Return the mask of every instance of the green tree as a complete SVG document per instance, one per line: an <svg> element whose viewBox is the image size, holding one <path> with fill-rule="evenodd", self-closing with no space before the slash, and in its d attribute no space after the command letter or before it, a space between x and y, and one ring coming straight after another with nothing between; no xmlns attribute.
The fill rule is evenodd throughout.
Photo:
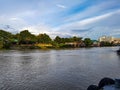
<svg viewBox="0 0 120 90"><path fill-rule="evenodd" d="M57 37L53 40L57 43L60 44L60 43L73 42L78 42L82 41L82 38L80 37L76 37L76 36L68 38L62 38L58 36L55 36Z"/></svg>
<svg viewBox="0 0 120 90"><path fill-rule="evenodd" d="M69 38L64 38L65 42L71 42L71 39Z"/></svg>
<svg viewBox="0 0 120 90"><path fill-rule="evenodd" d="M50 35L48 35L44 33L45 34L39 34L37 37L37 42L40 43L45 43L46 44L51 43L52 39L48 36Z"/></svg>
<svg viewBox="0 0 120 90"><path fill-rule="evenodd" d="M66 39L64 38L62 38L58 36L56 36L54 40L54 42L57 42L55 43L62 44L60 43L64 44L66 41Z"/></svg>
<svg viewBox="0 0 120 90"><path fill-rule="evenodd" d="M6 48L7 49L11 47L12 34L9 32L2 30L0 30L0 48Z"/></svg>
<svg viewBox="0 0 120 90"><path fill-rule="evenodd" d="M74 36L73 38L72 36L72 41L75 42L79 42L83 40L81 39L83 38Z"/></svg>
<svg viewBox="0 0 120 90"><path fill-rule="evenodd" d="M10 40L12 38L12 34L9 32L2 30L0 30L0 40L5 39Z"/></svg>
<svg viewBox="0 0 120 90"><path fill-rule="evenodd" d="M113 44L109 42L106 42L102 41L101 43L100 41L100 46L112 46Z"/></svg>
<svg viewBox="0 0 120 90"><path fill-rule="evenodd" d="M93 44L92 40L89 38L85 38L84 41L85 46L89 47L90 46Z"/></svg>
<svg viewBox="0 0 120 90"><path fill-rule="evenodd" d="M19 43L19 34L13 34L12 37L11 41L12 45L15 45Z"/></svg>
<svg viewBox="0 0 120 90"><path fill-rule="evenodd" d="M35 35L31 34L28 30L23 30L25 31L21 31L20 34L17 35L17 36L19 39L19 43L22 44L34 44L36 41L37 40Z"/></svg>
<svg viewBox="0 0 120 90"><path fill-rule="evenodd" d="M58 43L58 44L62 43L62 38L58 36L56 36L54 40L54 42Z"/></svg>

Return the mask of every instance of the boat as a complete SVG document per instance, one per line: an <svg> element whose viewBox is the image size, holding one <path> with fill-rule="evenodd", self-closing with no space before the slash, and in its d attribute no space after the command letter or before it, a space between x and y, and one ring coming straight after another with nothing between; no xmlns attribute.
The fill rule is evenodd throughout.
<svg viewBox="0 0 120 90"><path fill-rule="evenodd" d="M101 79L98 85L92 85L88 86L87 90L120 90L120 79L114 79L116 80L106 77L102 79Z"/></svg>

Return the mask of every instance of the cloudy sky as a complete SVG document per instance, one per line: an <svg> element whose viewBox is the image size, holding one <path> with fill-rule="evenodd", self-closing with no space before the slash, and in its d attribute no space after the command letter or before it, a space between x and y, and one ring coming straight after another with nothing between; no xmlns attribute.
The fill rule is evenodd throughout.
<svg viewBox="0 0 120 90"><path fill-rule="evenodd" d="M101 36L105 35L109 36L120 37L120 0L0 0L0 29L3 29L9 31L13 33L16 33L26 29L30 31L31 33L36 34L42 33L46 33L52 37L52 38L58 35L62 37L77 36L83 37L84 38L89 37L93 39L97 39Z"/></svg>

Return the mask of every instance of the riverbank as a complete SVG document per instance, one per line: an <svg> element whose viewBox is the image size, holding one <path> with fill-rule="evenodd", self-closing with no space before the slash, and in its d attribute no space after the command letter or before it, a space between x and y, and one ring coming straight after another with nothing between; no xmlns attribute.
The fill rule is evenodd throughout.
<svg viewBox="0 0 120 90"><path fill-rule="evenodd" d="M2 45L0 48L1 49L58 49L71 48L82 48L80 47L76 47L73 45L59 44L44 44L38 43L40 44L25 44L17 45L19 44L15 45L9 45L9 48L7 45L5 46Z"/></svg>
<svg viewBox="0 0 120 90"><path fill-rule="evenodd" d="M80 47L75 47L72 45L59 44L59 45L45 44L29 44L25 45L27 44L23 44L21 45L13 45L8 48L5 48L1 46L0 49L1 50L17 50L30 49L71 49L84 48L95 48L95 46L91 46L87 47L84 46ZM116 46L101 46L104 47L118 47ZM97 45L96 47L98 47ZM99 45L99 47L100 47L100 46Z"/></svg>

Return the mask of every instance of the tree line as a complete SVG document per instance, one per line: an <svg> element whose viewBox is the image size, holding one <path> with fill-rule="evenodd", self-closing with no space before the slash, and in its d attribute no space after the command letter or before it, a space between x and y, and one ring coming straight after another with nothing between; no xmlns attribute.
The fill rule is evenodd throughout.
<svg viewBox="0 0 120 90"><path fill-rule="evenodd" d="M45 33L41 34L41 32L39 35L35 35L31 33L27 30L24 30L19 33L15 34L13 34L4 30L0 30L0 48L10 48L12 46L16 46L14 45L20 46L24 45L25 46L34 46L38 44L46 44L44 45L51 44L53 48L54 47L75 47L71 44L69 43L73 43L80 44L79 47L82 46L91 46L93 43L91 39L90 38L86 38L83 40L82 41L82 37L79 37L75 36L67 38L63 38L59 36L57 36L53 39L49 38L51 37Z"/></svg>

